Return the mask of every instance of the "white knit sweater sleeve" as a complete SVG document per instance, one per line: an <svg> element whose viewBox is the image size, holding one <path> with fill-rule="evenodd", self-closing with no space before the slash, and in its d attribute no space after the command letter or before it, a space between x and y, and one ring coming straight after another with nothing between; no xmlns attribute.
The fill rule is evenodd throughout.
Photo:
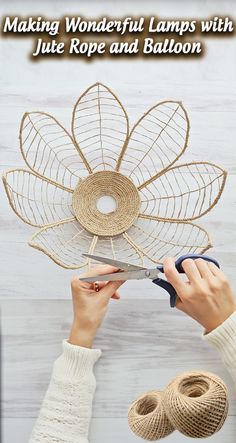
<svg viewBox="0 0 236 443"><path fill-rule="evenodd" d="M203 339L216 347L220 353L223 361L228 370L232 377L236 385L236 310L230 317L217 328L210 333L205 335L203 335Z"/></svg>
<svg viewBox="0 0 236 443"><path fill-rule="evenodd" d="M67 341L63 341L63 354L55 361L51 380L41 408L40 413L33 430L29 443L88 443L88 434L92 408L92 403L96 385L96 381L93 372L93 367L101 354L101 350L89 349L69 344Z"/></svg>

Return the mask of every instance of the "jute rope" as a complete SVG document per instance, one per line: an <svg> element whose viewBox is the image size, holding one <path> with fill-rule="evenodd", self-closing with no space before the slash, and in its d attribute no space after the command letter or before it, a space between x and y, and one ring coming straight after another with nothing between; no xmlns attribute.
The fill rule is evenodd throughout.
<svg viewBox="0 0 236 443"><path fill-rule="evenodd" d="M163 401L166 413L174 427L182 433L187 436L195 438L203 438L211 436L220 430L226 419L228 411L228 406L227 389L223 381L217 376L213 374L205 372L193 372L181 375L175 378L167 387L164 393Z"/></svg>
<svg viewBox="0 0 236 443"><path fill-rule="evenodd" d="M139 193L131 180L119 173L111 171L100 171L89 176L85 179L79 182L73 194L73 207L74 213L78 221L86 230L95 235L102 236L112 236L120 234L130 228L138 216L139 213L140 201ZM116 210L107 214L100 212L97 207L97 202L101 196L109 196L113 197L116 203Z"/></svg>
<svg viewBox="0 0 236 443"><path fill-rule="evenodd" d="M133 402L128 412L128 419L129 425L132 431L138 436L144 439L151 441L155 441L167 436L173 432L174 428L171 424L164 410L162 398L163 396L162 392L156 391L151 391L143 395Z"/></svg>
<svg viewBox="0 0 236 443"><path fill-rule="evenodd" d="M51 114L36 111L24 114L20 127L20 150L28 169L12 169L4 173L3 181L9 202L13 210L24 222L40 228L29 241L29 245L47 254L54 262L67 269L76 269L89 265L89 261L81 257L88 252L107 256L145 266L150 262L159 263L168 255L177 256L192 253L203 253L212 246L208 232L192 221L208 213L219 200L225 185L226 171L214 163L200 161L175 165L188 146L190 126L188 115L182 103L171 100L164 101L151 107L130 130L128 116L118 97L105 85L96 82L80 96L73 109L72 135ZM115 199L117 207L112 212L104 214L97 209L97 200L103 196L109 196Z"/></svg>
<svg viewBox="0 0 236 443"><path fill-rule="evenodd" d="M130 407L128 413L128 420L131 430L138 436L147 440L158 440L168 435L175 430L177 430L188 437L197 438L203 438L210 437L221 429L227 417L228 411L228 398L227 389L224 383L219 377L214 374L206 372L191 372L180 375L173 379L163 392L155 391L148 392L137 399Z"/></svg>

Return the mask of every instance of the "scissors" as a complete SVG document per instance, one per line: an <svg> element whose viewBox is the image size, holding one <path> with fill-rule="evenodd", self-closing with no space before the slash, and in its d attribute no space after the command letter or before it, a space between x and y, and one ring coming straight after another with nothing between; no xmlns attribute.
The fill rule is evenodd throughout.
<svg viewBox="0 0 236 443"><path fill-rule="evenodd" d="M150 279L155 284L161 287L166 290L169 294L170 298L170 306L173 308L176 304L177 294L173 286L167 281L159 277L159 273L164 273L163 265L157 265L156 268L149 269L147 268L119 261L104 257L88 254L84 254L82 255L88 258L99 262L111 265L122 271L109 274L96 276L97 277L88 277L82 278L79 280L88 282L105 281L133 280ZM218 262L214 259L206 255L192 254L188 254L179 257L175 262L175 266L179 273L184 273L184 270L182 266L182 262L187 259L194 259L201 258L206 261L213 263L219 268L220 266Z"/></svg>

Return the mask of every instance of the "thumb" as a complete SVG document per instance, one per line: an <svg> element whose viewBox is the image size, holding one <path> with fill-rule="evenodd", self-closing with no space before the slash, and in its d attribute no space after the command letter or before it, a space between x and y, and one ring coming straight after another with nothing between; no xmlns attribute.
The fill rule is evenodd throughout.
<svg viewBox="0 0 236 443"><path fill-rule="evenodd" d="M103 300L104 302L108 303L111 298L117 290L124 282L125 281L109 281L99 292L99 298Z"/></svg>

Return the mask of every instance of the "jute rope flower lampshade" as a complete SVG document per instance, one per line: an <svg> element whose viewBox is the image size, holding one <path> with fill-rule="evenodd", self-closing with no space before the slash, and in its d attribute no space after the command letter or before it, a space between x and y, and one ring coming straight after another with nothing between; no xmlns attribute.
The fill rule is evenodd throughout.
<svg viewBox="0 0 236 443"><path fill-rule="evenodd" d="M62 267L74 269L86 266L89 262L82 257L82 253L94 253L140 264L146 261L161 262L166 255L176 256L187 253L200 253L206 251L211 245L208 233L192 221L209 212L221 197L227 173L217 165L207 162L194 162L175 165L187 147L189 135L189 121L186 111L180 102L166 101L158 104L149 109L130 131L127 113L116 95L104 85L97 83L86 90L78 100L73 110L72 135L51 115L41 112L26 113L23 117L20 129L20 144L21 152L28 169L14 169L6 172L3 177L5 188L11 207L24 222L40 228L29 241L30 246L42 251ZM98 202L104 195L114 199L116 208L105 214L99 209Z"/></svg>

